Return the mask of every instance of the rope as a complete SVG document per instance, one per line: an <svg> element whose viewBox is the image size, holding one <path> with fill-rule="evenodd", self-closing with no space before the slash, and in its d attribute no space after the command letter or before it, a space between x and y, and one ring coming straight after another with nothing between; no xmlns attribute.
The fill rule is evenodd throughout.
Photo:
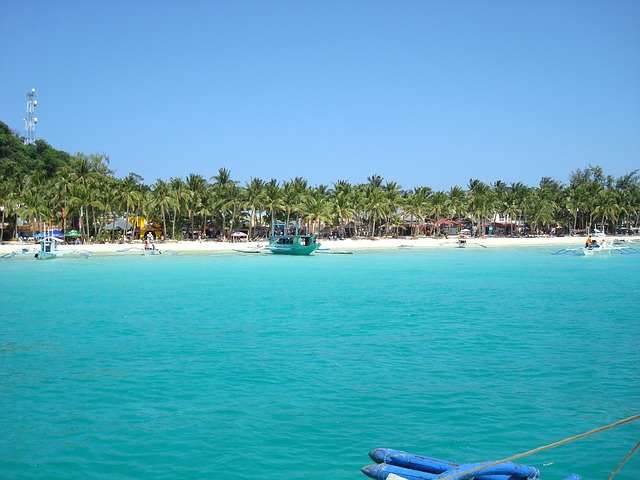
<svg viewBox="0 0 640 480"><path fill-rule="evenodd" d="M635 446L629 453L621 462L608 478L608 480L611 480L618 472L622 467L631 457L640 446L640 442L638 442Z"/></svg>
<svg viewBox="0 0 640 480"><path fill-rule="evenodd" d="M461 472L457 472L456 474L443 477L439 480L447 480L471 473L490 467L515 460L527 456L563 445L606 430L640 419L640 414L639 414L599 428L597 428L592 430L548 445L539 447L535 449L500 460ZM637 446L629 453L629 457L639 447ZM623 462L626 462L626 458ZM619 468L623 465L621 464Z"/></svg>

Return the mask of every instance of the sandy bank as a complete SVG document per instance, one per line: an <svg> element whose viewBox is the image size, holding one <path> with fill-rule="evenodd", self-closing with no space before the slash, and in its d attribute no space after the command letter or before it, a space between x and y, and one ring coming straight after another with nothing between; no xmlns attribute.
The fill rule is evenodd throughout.
<svg viewBox="0 0 640 480"><path fill-rule="evenodd" d="M407 246L414 248L441 248L452 247L458 237L450 237L446 239L421 238L415 239L372 239L322 240L322 248L353 252L372 249L396 249ZM521 238L487 237L467 239L470 244L479 244L491 248L531 247L556 246L563 247L584 245L586 237L543 237ZM156 243L157 248L186 253L193 252L232 252L237 249L253 248L259 246L265 246L268 242L241 242L237 243L209 241L182 241L176 242ZM67 250L80 249L90 251L95 254L117 253L126 249L137 248L143 249L143 242L129 244L87 244L79 246L65 245L59 248ZM18 249L25 248L35 249L39 245L30 243L6 242L0 246L0 255L12 252ZM631 240L640 241L640 237L622 237L627 241ZM607 237L607 241L613 241L614 237Z"/></svg>

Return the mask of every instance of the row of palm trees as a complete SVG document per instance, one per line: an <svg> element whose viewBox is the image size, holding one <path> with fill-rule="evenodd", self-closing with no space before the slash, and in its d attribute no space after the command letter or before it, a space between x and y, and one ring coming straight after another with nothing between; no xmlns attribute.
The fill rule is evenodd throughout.
<svg viewBox="0 0 640 480"><path fill-rule="evenodd" d="M78 154L48 179L36 170L19 181L0 178L0 206L2 210L2 232L15 230L18 217L35 225L52 221L67 228L81 228L85 237L104 238L113 237L114 232L103 229L113 218L129 215L142 216L162 224L164 238L178 239L193 232L216 232L224 237L238 229L246 229L251 238L264 233L264 228L273 220L299 223L312 232L338 235L383 236L404 233L415 235L440 233L433 225L441 219L450 218L471 223L479 235L499 218L505 223L505 234L517 234L526 226L533 233L569 233L604 226L612 232L620 226L637 229L640 209L640 184L637 170L617 179L604 175L600 167L590 167L572 172L568 186L549 178L543 178L538 187L530 187L518 182L509 184L499 181L489 185L473 178L466 188L455 186L446 191L435 191L426 186L404 191L396 182L383 180L378 174L368 177L366 183L354 184L342 179L327 185L312 186L303 178L297 177L286 181L251 179L242 185L232 178L229 169L222 168L208 180L199 174L191 174L184 178L159 179L149 186L139 176L133 173L121 179L115 178L104 156Z"/></svg>

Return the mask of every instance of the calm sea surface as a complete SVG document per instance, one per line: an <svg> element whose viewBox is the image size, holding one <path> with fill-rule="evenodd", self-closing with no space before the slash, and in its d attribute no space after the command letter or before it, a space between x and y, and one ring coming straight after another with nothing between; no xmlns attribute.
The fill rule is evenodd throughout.
<svg viewBox="0 0 640 480"><path fill-rule="evenodd" d="M359 468L371 463L366 453L373 448L388 447L461 462L506 458L640 413L640 254L594 258L550 255L554 249L468 249L404 250L304 257L228 254L153 256L126 254L39 262L27 257L0 261L0 477L11 479L366 479ZM640 439L640 421L519 460L541 469L543 479L558 479L575 472L585 479L605 479ZM636 454L615 479L640 479L640 454Z"/></svg>

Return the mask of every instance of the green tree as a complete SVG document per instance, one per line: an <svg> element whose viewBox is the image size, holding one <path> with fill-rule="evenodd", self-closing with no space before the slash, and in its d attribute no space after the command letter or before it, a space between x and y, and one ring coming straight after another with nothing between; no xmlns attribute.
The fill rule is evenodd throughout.
<svg viewBox="0 0 640 480"><path fill-rule="evenodd" d="M190 226L190 232L192 235L195 230L195 217L197 213L203 211L203 203L207 188L207 182L203 176L191 172L186 179L186 190L190 193L186 198L186 207L189 218Z"/></svg>
<svg viewBox="0 0 640 480"><path fill-rule="evenodd" d="M236 187L238 182L231 179L231 174L229 170L225 168L220 168L218 174L210 178L213 183L215 193L218 199L218 205L222 221L222 232L223 238L226 238L227 232L226 225L226 221L229 214L229 206L233 205L232 195L235 195L236 191Z"/></svg>
<svg viewBox="0 0 640 480"><path fill-rule="evenodd" d="M330 221L330 204L327 195L325 186L321 186L316 188L311 189L305 199L305 213L308 220L307 225L307 230L311 233L318 234L322 223Z"/></svg>
<svg viewBox="0 0 640 480"><path fill-rule="evenodd" d="M338 229L338 234L340 238L344 238L346 235L346 220L355 216L355 209L352 201L353 187L349 182L342 180L333 183L333 188L330 194L330 213L335 219L336 225Z"/></svg>
<svg viewBox="0 0 640 480"><path fill-rule="evenodd" d="M166 215L167 211L171 209L173 205L173 200L170 194L171 192L169 184L161 179L157 179L152 189L154 206L159 209L163 227L163 234L164 238L168 238L167 231L167 220Z"/></svg>
<svg viewBox="0 0 640 480"><path fill-rule="evenodd" d="M176 239L176 235L175 233L177 220L182 211L184 210L187 199L190 195L190 192L188 191L184 182L181 178L170 178L169 184L170 186L169 196L170 200L170 204L173 212L172 219L172 231L171 238Z"/></svg>
<svg viewBox="0 0 640 480"><path fill-rule="evenodd" d="M246 184L245 191L246 189L246 200L250 213L250 221L248 235L249 239L253 239L252 231L253 227L257 226L258 218L261 218L261 212L265 205L266 196L265 195L265 182L258 178L252 178L250 182Z"/></svg>
<svg viewBox="0 0 640 480"><path fill-rule="evenodd" d="M488 219L495 211L495 195L491 188L481 181L472 179L469 183L468 196L468 202L467 206L469 215L476 224L477 228L477 234L482 235L484 232L484 228L487 223Z"/></svg>
<svg viewBox="0 0 640 480"><path fill-rule="evenodd" d="M284 207L282 198L283 196L277 180L272 179L264 185L264 205L269 213L269 221L274 222L276 218L276 213Z"/></svg>
<svg viewBox="0 0 640 480"><path fill-rule="evenodd" d="M385 223L385 234L387 234L390 229L398 227L401 223L399 218L398 211L403 203L403 194L401 186L397 182L389 181L382 187L385 203L382 213Z"/></svg>
<svg viewBox="0 0 640 480"><path fill-rule="evenodd" d="M451 187L447 194L450 211L453 218L458 220L462 220L465 214L466 210L466 194L465 190L458 186L453 186L455 187Z"/></svg>
<svg viewBox="0 0 640 480"><path fill-rule="evenodd" d="M450 215L451 208L448 195L442 191L435 191L429 198L427 204L428 212L435 224L437 224L439 220ZM436 232L436 236L441 235L441 227Z"/></svg>

